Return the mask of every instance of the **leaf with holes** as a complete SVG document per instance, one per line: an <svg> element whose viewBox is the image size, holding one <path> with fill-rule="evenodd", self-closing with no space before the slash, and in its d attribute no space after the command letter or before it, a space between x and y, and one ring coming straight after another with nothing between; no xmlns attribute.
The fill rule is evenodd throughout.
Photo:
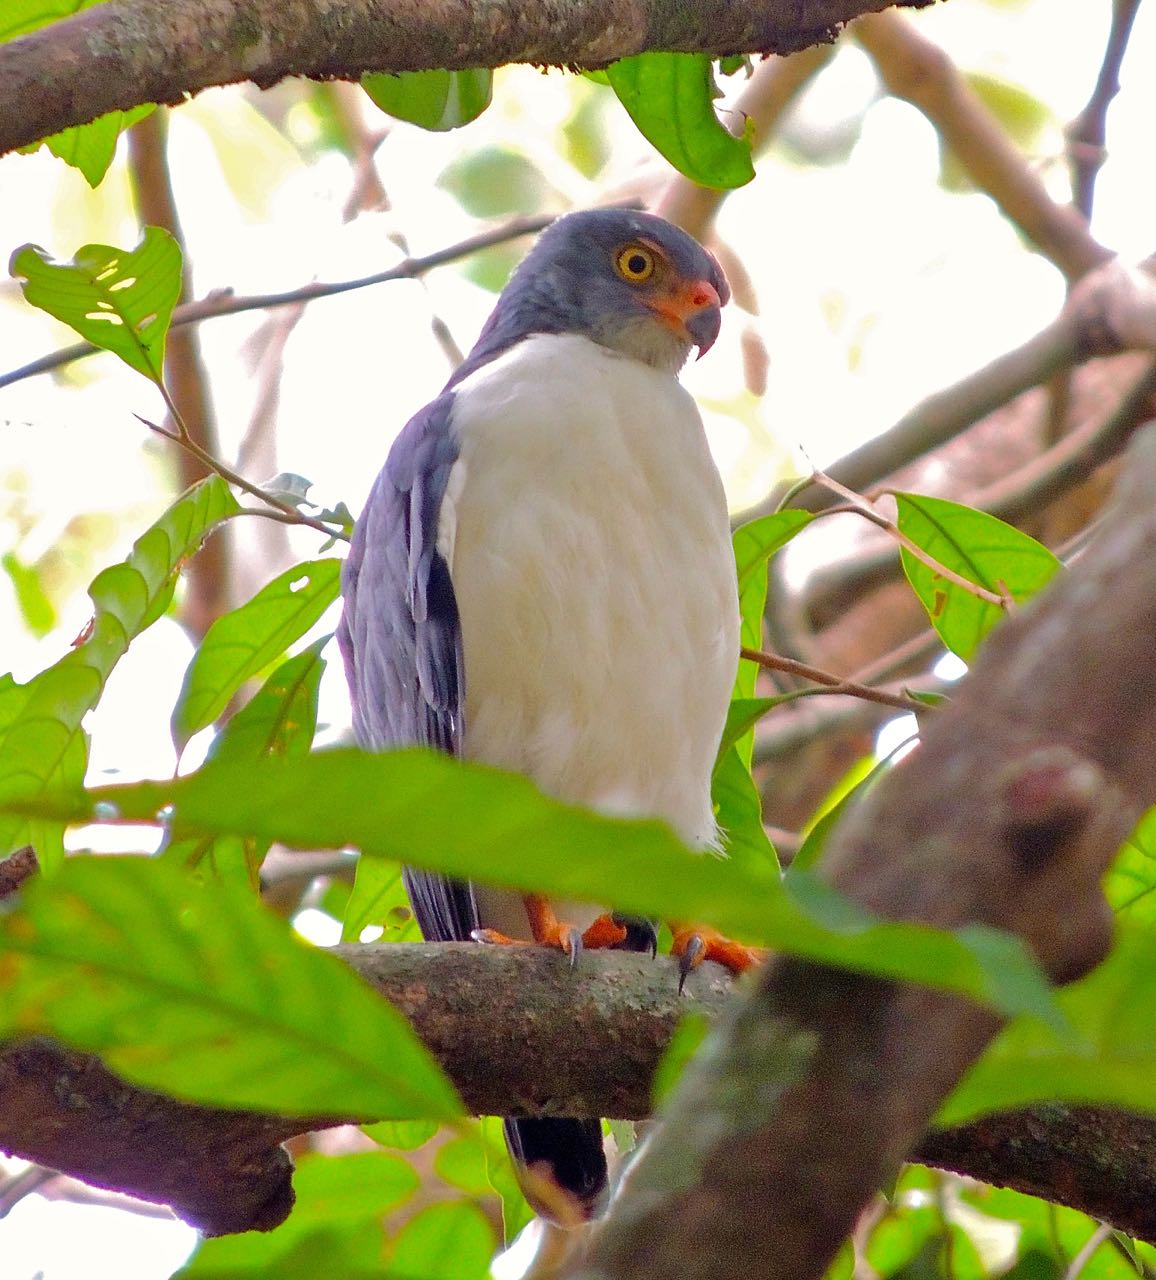
<svg viewBox="0 0 1156 1280"><path fill-rule="evenodd" d="M719 189L736 188L752 180L754 174L749 137L732 135L717 118L713 103L715 92L710 57L701 53L648 52L619 60L606 68L610 84L632 120L651 144L680 172L703 186Z"/></svg>
<svg viewBox="0 0 1156 1280"><path fill-rule="evenodd" d="M308 945L251 894L227 885L194 882L184 871L152 858L102 856L69 858L54 879L29 882L18 906L0 920L0 1036L46 1035L101 1057L116 1073L142 1086L193 1102L298 1115L346 1115L365 1118L455 1117L461 1111L453 1090L403 1017L336 958Z"/></svg>
<svg viewBox="0 0 1156 1280"><path fill-rule="evenodd" d="M896 493L899 530L932 558L968 581L1022 603L1044 587L1062 566L1051 551L1027 535L991 515L951 501L908 493ZM967 662L1004 611L949 581L904 548L900 550L904 572L927 611L932 624L946 646Z"/></svg>
<svg viewBox="0 0 1156 1280"><path fill-rule="evenodd" d="M333 557L294 566L271 582L244 605L218 618L211 626L189 665L171 720L173 742L180 752L195 733L211 724L220 715L240 686L282 655L288 646L305 634L338 597L341 562Z"/></svg>
<svg viewBox="0 0 1156 1280"><path fill-rule="evenodd" d="M88 750L81 726L84 716L97 704L111 671L127 650L131 640L160 617L170 602L178 571L216 525L241 510L222 479L212 475L191 488L135 543L127 561L101 571L88 590L94 604L94 619L69 653L24 685L8 682L0 699L0 797L29 796L79 783L84 774ZM56 867L63 855L60 824L28 824L10 816L0 818L0 856L26 841L34 844L47 870Z"/></svg>
<svg viewBox="0 0 1156 1280"><path fill-rule="evenodd" d="M165 341L173 309L181 291L181 252L175 240L160 227L146 227L142 241L132 252L96 243L82 247L70 263L55 263L41 247L29 243L13 252L9 272L22 281L27 301L62 321L94 345L113 352L133 368L158 384L162 380Z"/></svg>

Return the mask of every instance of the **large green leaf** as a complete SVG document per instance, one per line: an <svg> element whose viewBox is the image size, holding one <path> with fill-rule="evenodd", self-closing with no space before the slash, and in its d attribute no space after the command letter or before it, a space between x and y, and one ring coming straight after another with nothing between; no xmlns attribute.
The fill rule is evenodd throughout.
<svg viewBox="0 0 1156 1280"><path fill-rule="evenodd" d="M394 1240L388 1273L389 1280L490 1280L490 1264L496 1243L490 1223L479 1207L465 1200L455 1200L431 1205L412 1218Z"/></svg>
<svg viewBox="0 0 1156 1280"><path fill-rule="evenodd" d="M723 845L729 860L740 862L752 861L779 870L777 855L763 827L761 796L748 766L744 762L737 746L731 746L715 767L712 778L712 798L718 823L723 837Z"/></svg>
<svg viewBox="0 0 1156 1280"><path fill-rule="evenodd" d="M383 929L382 942L420 941L422 936L413 913L402 878L402 870L400 864L384 858L364 857L358 860L354 883L344 914L342 933L342 941L357 941L368 926L379 926Z"/></svg>
<svg viewBox="0 0 1156 1280"><path fill-rule="evenodd" d="M84 716L97 704L110 672L127 650L130 641L162 615L171 598L179 568L199 547L212 528L241 509L224 482L214 475L191 487L135 544L126 562L101 571L88 590L94 604L93 622L69 653L21 687L9 681L0 700L0 797L18 794L26 796L79 784L84 774L88 748L81 727ZM0 855L29 840L35 844L47 869L57 865L62 855L59 824L33 827L10 817L0 817Z"/></svg>
<svg viewBox="0 0 1156 1280"><path fill-rule="evenodd" d="M1144 1112L1156 1112L1156 1038L1152 1033L1152 1011L1156 1004L1156 928L1121 923L1119 939L1109 959L1086 978L1059 993L1059 1002L1079 1036L1060 1034L1034 1019L1022 1018L1009 1025L945 1103L936 1122L956 1125L985 1112L1008 1109L1046 1100L1095 1103Z"/></svg>
<svg viewBox="0 0 1156 1280"><path fill-rule="evenodd" d="M190 663L171 719L173 739L179 753L195 733L211 724L221 714L241 685L283 654L287 647L303 635L338 597L341 561L332 557L296 565L266 585L248 603L214 620Z"/></svg>
<svg viewBox="0 0 1156 1280"><path fill-rule="evenodd" d="M0 1036L47 1035L100 1056L114 1071L144 1086L195 1102L303 1115L344 1114L368 1117L454 1116L459 1108L452 1088L402 1016L335 958L309 946L250 894L233 886L195 882L179 869L156 859L102 856L69 858L54 879L31 881L17 907L0 920Z"/></svg>
<svg viewBox="0 0 1156 1280"><path fill-rule="evenodd" d="M252 1232L204 1240L186 1266L173 1280L207 1280L211 1277L241 1277L313 1280L317 1276L387 1275L385 1268L364 1273L353 1268L377 1261L384 1249L383 1217L408 1200L418 1188L420 1182L412 1166L403 1158L375 1150L332 1156L307 1153L298 1160L294 1174L295 1203L290 1217L272 1232ZM325 1267L318 1271L310 1242L324 1241ZM363 1246L363 1235L373 1238L372 1252Z"/></svg>
<svg viewBox="0 0 1156 1280"><path fill-rule="evenodd" d="M362 87L374 103L388 114L433 131L445 131L459 127L476 118L489 106L492 94L492 71L485 69L451 71L436 69L398 74L366 74L361 79Z"/></svg>
<svg viewBox="0 0 1156 1280"><path fill-rule="evenodd" d="M80 171L91 187L96 188L103 179L114 158L121 133L154 111L157 104L146 103L127 111L118 110L104 114L87 124L69 128L45 138L42 143L56 156Z"/></svg>
<svg viewBox="0 0 1156 1280"><path fill-rule="evenodd" d="M953 935L918 925L875 921L832 890L807 899L787 894L774 868L690 852L660 821L613 819L551 800L525 778L416 748L377 755L348 749L321 752L296 760L260 760L240 768L216 761L183 778L100 788L58 797L2 798L0 806L25 814L81 821L99 820L154 821L162 813L176 836L241 834L303 848L360 847L364 853L515 888L598 902L637 914L702 922L745 940L848 967L964 993L1002 1010L1050 1016L1055 1008L1046 983L1017 938L976 927Z"/></svg>
<svg viewBox="0 0 1156 1280"><path fill-rule="evenodd" d="M899 530L939 563L975 584L997 593L1007 592L1019 604L1043 588L1061 567L1059 560L1043 545L994 516L948 500L907 493L896 493ZM1003 611L938 574L904 548L901 553L904 572L928 613L931 623L947 647L966 661L971 658L986 635L1000 619Z"/></svg>
<svg viewBox="0 0 1156 1280"><path fill-rule="evenodd" d="M744 523L735 530L732 541L735 556L741 620L740 642L743 647L761 650L768 581L767 565L771 557L814 519L809 512L786 510ZM758 672L757 664L744 659L739 662L733 699L746 701L754 697ZM753 721L738 739L739 754L749 769L753 748Z"/></svg>
<svg viewBox="0 0 1156 1280"><path fill-rule="evenodd" d="M132 252L96 243L82 247L70 263L55 263L41 247L29 243L12 253L10 274L23 280L23 291L28 302L53 315L98 347L112 351L133 368L159 384L162 377L166 334L181 288L181 252L175 240L160 227L146 227L142 241Z"/></svg>
<svg viewBox="0 0 1156 1280"><path fill-rule="evenodd" d="M754 177L750 140L745 136L735 137L720 123L713 106L715 91L710 57L705 54L650 52L618 60L606 69L610 83L632 120L652 145L679 171L702 186L724 189L742 186Z"/></svg>
<svg viewBox="0 0 1156 1280"><path fill-rule="evenodd" d="M239 765L268 755L299 756L309 752L315 731L320 680L326 664L319 654L330 638L326 635L277 668L251 700L232 717L210 747L209 759L236 761ZM248 835L233 835L196 837L169 842L162 856L168 861L212 871L217 877L242 883L255 890L259 885L259 870L271 843Z"/></svg>
<svg viewBox="0 0 1156 1280"><path fill-rule="evenodd" d="M1105 894L1114 911L1124 919L1151 924L1156 923L1156 807L1145 813L1117 855L1104 884Z"/></svg>

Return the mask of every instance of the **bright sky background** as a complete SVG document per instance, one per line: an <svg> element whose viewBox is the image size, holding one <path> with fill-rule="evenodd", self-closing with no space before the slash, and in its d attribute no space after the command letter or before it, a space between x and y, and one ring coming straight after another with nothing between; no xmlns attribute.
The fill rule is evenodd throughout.
<svg viewBox="0 0 1156 1280"><path fill-rule="evenodd" d="M762 160L755 184L727 200L719 228L743 257L761 298L759 325L772 355L768 396L756 403L742 393L738 339L744 320L732 312L717 349L685 379L706 408L712 443L736 510L760 497L802 445L819 465L888 425L913 403L1023 339L1051 318L1063 297L1059 274L1024 248L985 197L949 195L937 183L937 140L915 109L886 99L873 105L845 166L800 166L781 148ZM402 257L386 236L401 232L416 255L474 232L477 224L436 181L447 165L488 145L514 146L538 164L565 202L589 203L601 192L556 156L557 138L577 91L612 121L611 183L629 177L648 150L601 90L561 75L514 69L499 74L494 108L467 129L441 136L397 126L376 157L393 209L342 224L350 171L336 153L304 168L295 149L232 90L207 92L171 116L171 171L200 294L223 285L247 293L366 274ZM52 586L60 624L39 640L24 629L7 578L0 574L0 667L25 678L60 655L89 616L83 588L97 569L118 559L167 501L165 470L133 414L159 416L157 397L144 381L104 356L73 366L61 380L39 377L0 392L0 549L32 564L64 536L70 551ZM279 467L309 476L322 504L344 499L356 512L397 428L438 389L449 369L428 328L436 312L467 348L494 299L451 268L418 283L394 284L314 304L289 340L280 414ZM1059 127L1085 103L1099 66L1111 3L951 1L912 16L965 69L1005 76L1049 104L1056 123L1042 140L1036 162L1057 195L1067 191ZM183 1261L195 1239L185 1226L29 1196L0 1225L1 1280L164 1280ZM64 259L91 241L129 246L137 240L121 156L98 192L44 151L0 160L0 259L28 240ZM94 772L144 777L174 767L167 720L191 647L175 624L163 620L133 646L92 720ZM1156 104L1156 9L1143 6L1108 129L1111 155L1097 186L1095 233L1129 258L1152 252L1156 197L1149 169ZM244 349L261 317L247 316L205 325L200 332L226 449L236 445L257 389ZM801 108L804 121L834 129L861 111L875 91L871 64L847 42ZM73 340L67 331L25 305L12 282L0 282L0 349L7 369ZM347 717L340 671L331 669L323 688L322 719L339 728ZM289 133L301 141L311 125L297 108L288 115ZM316 537L294 538L300 556L316 555ZM0 1159L0 1176L22 1166Z"/></svg>

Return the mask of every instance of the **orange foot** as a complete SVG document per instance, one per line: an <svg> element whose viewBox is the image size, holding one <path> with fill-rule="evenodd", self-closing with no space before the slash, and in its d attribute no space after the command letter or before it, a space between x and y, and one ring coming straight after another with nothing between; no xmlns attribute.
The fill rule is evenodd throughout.
<svg viewBox="0 0 1156 1280"><path fill-rule="evenodd" d="M523 900L529 921L534 944L559 949L569 956L572 969L583 950L609 949L625 941L628 935L628 928L608 914L601 915L584 931L559 920L550 904L545 898L535 895L525 895ZM495 930L482 928L473 931L472 936L475 941L500 945L533 945L522 940L511 938Z"/></svg>
<svg viewBox="0 0 1156 1280"><path fill-rule="evenodd" d="M679 991L683 990L687 976L705 960L709 959L721 964L735 974L743 972L765 959L765 952L735 942L712 929L686 925L672 924L673 941L672 954L678 957L680 974Z"/></svg>

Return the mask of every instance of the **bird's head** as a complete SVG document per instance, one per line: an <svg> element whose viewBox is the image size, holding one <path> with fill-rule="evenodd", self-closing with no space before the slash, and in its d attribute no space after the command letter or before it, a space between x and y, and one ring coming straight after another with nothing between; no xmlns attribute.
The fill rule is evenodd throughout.
<svg viewBox="0 0 1156 1280"><path fill-rule="evenodd" d="M477 346L490 348L532 333L577 333L649 365L674 373L684 364L693 346L703 355L717 339L723 306L731 292L717 261L685 232L657 216L621 209L596 209L564 216L547 228L508 283Z"/></svg>

